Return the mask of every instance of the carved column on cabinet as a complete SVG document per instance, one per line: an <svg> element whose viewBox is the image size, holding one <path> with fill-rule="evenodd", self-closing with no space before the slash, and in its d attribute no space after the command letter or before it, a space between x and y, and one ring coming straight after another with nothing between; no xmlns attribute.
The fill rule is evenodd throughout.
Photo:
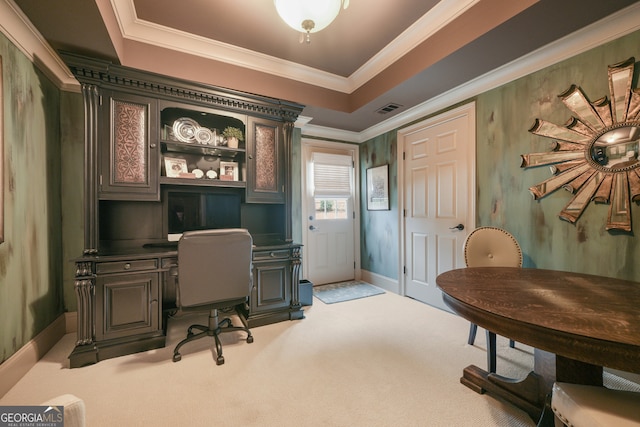
<svg viewBox="0 0 640 427"><path fill-rule="evenodd" d="M92 270L93 263L88 261L78 261L76 265L75 291L78 305L77 312L77 338L76 345L87 345L93 343L93 327L94 323L93 318L93 313L95 289L95 277Z"/></svg>
<svg viewBox="0 0 640 427"><path fill-rule="evenodd" d="M301 265L301 247L297 246L297 247L292 248L291 255L291 289L292 287L291 296L291 307L300 307L299 288L299 276Z"/></svg>
<svg viewBox="0 0 640 427"><path fill-rule="evenodd" d="M291 208L293 205L291 184L292 180L291 168L292 162L292 135L294 127L294 122L285 122L283 126L284 140L284 156L285 162L284 172L285 194L285 203L287 207L285 214L285 241L290 244L293 240L292 235L292 210ZM295 289L298 288L296 283ZM298 249L298 256L300 255Z"/></svg>
<svg viewBox="0 0 640 427"><path fill-rule="evenodd" d="M82 85L83 101L84 99L85 126L84 147L85 145L84 169L84 254L96 254L98 249L97 226L98 217L97 212L98 211L97 182L95 173L98 169L98 122L99 100L98 86L86 83Z"/></svg>

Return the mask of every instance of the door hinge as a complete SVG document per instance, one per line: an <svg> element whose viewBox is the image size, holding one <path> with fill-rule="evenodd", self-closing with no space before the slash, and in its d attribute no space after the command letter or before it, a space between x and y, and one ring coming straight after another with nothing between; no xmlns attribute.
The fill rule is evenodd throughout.
<svg viewBox="0 0 640 427"><path fill-rule="evenodd" d="M355 219L356 218L355 213L355 211L353 211L352 214L353 219Z"/></svg>
<svg viewBox="0 0 640 427"><path fill-rule="evenodd" d="M402 154L402 158L404 161L406 157L405 156L405 152L403 152Z"/></svg>
<svg viewBox="0 0 640 427"><path fill-rule="evenodd" d="M407 270L406 266L403 266L403 274L405 275L407 274Z"/></svg>
<svg viewBox="0 0 640 427"><path fill-rule="evenodd" d="M354 271L356 268L356 263L355 260L353 266L354 264Z"/></svg>
<svg viewBox="0 0 640 427"><path fill-rule="evenodd" d="M406 209L403 209L403 216L406 217Z"/></svg>

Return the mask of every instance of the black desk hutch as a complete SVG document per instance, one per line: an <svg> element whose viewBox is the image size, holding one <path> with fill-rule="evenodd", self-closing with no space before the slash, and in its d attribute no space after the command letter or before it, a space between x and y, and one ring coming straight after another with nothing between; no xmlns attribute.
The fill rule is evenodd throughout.
<svg viewBox="0 0 640 427"><path fill-rule="evenodd" d="M165 346L166 312L175 308L177 259L176 244L168 239L175 230L170 218L178 205L181 222L191 227L212 228L235 226L247 228L254 239L253 272L254 284L246 312L250 327L304 317L299 298L300 245L292 242L291 221L291 136L294 122L304 106L289 102L171 78L72 54L62 53L63 59L81 84L85 110L84 219L84 252L76 261L75 288L78 305L77 344L69 357L71 367L79 367L109 358ZM237 147L225 144L219 135L227 126L240 129L245 139Z"/></svg>

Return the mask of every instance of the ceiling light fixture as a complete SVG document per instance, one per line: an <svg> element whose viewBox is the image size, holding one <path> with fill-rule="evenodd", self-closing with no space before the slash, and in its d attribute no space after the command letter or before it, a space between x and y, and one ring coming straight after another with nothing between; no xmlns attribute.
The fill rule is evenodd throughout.
<svg viewBox="0 0 640 427"><path fill-rule="evenodd" d="M337 16L340 10L341 4L345 10L349 5L349 0L273 0L278 13L285 23L294 29L301 32L301 43L305 38L307 43L310 43L310 34L321 30L327 27Z"/></svg>

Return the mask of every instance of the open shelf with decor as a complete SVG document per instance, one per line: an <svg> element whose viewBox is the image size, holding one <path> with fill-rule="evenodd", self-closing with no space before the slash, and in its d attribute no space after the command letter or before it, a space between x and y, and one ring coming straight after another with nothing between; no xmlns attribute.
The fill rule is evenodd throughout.
<svg viewBox="0 0 640 427"><path fill-rule="evenodd" d="M205 186L246 187L245 144L246 116L205 109L196 109L186 105L170 103L160 103L160 143L162 155L160 184Z"/></svg>

